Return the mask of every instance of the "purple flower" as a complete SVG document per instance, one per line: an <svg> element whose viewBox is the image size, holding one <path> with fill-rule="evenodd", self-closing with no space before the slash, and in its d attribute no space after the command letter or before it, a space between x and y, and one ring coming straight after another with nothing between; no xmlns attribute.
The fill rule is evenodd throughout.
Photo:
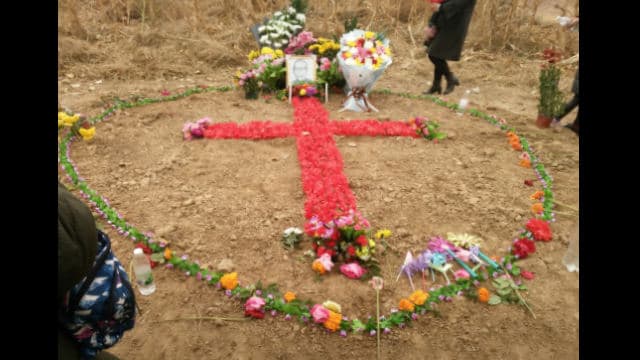
<svg viewBox="0 0 640 360"><path fill-rule="evenodd" d="M400 323L399 326L400 328L404 328L405 327L405 323Z"/></svg>
<svg viewBox="0 0 640 360"><path fill-rule="evenodd" d="M498 277L498 273L496 272L495 271L492 275L493 278L497 278Z"/></svg>
<svg viewBox="0 0 640 360"><path fill-rule="evenodd" d="M512 264L510 263L506 265L506 269L508 270L512 270Z"/></svg>
<svg viewBox="0 0 640 360"><path fill-rule="evenodd" d="M341 330L340 332L340 336L342 337L346 337L347 336L347 332L345 330Z"/></svg>
<svg viewBox="0 0 640 360"><path fill-rule="evenodd" d="M393 307L390 311L392 314L398 312L398 309L394 308Z"/></svg>
<svg viewBox="0 0 640 360"><path fill-rule="evenodd" d="M173 269L173 267L174 267L172 263L169 263L164 266L168 269Z"/></svg>
<svg viewBox="0 0 640 360"><path fill-rule="evenodd" d="M342 319L344 321L348 321L348 317L347 316L343 316Z"/></svg>
<svg viewBox="0 0 640 360"><path fill-rule="evenodd" d="M418 315L416 313L412 313L411 318L413 319L411 320L416 320L418 319Z"/></svg>
<svg viewBox="0 0 640 360"><path fill-rule="evenodd" d="M370 336L375 336L376 334L376 330L371 330L370 332Z"/></svg>
<svg viewBox="0 0 640 360"><path fill-rule="evenodd" d="M258 290L255 291L255 295L257 296L261 296L262 295L262 291L258 289Z"/></svg>
<svg viewBox="0 0 640 360"><path fill-rule="evenodd" d="M463 291L458 291L457 294L457 296L462 296L463 295Z"/></svg>
<svg viewBox="0 0 640 360"><path fill-rule="evenodd" d="M267 297L267 298L272 299L274 298L272 294L268 294Z"/></svg>
<svg viewBox="0 0 640 360"><path fill-rule="evenodd" d="M186 254L182 256L181 259L183 260L187 260L188 258L188 257Z"/></svg>
<svg viewBox="0 0 640 360"><path fill-rule="evenodd" d="M442 301L445 299L445 296L443 295L439 295L438 298L441 302Z"/></svg>
<svg viewBox="0 0 640 360"><path fill-rule="evenodd" d="M290 314L286 314L284 318L286 320L290 320L291 319L291 315Z"/></svg>
<svg viewBox="0 0 640 360"><path fill-rule="evenodd" d="M232 295L232 294L231 290L227 290L229 289L225 290L225 294L227 297L231 297Z"/></svg>
<svg viewBox="0 0 640 360"><path fill-rule="evenodd" d="M217 282L215 286L216 286L216 289L221 289L221 283L219 282Z"/></svg>
<svg viewBox="0 0 640 360"><path fill-rule="evenodd" d="M388 334L392 331L388 328L384 328L383 334L384 332L384 334Z"/></svg>
<svg viewBox="0 0 640 360"><path fill-rule="evenodd" d="M302 316L301 319L304 323L307 323L308 322L308 318L306 316Z"/></svg>
<svg viewBox="0 0 640 360"><path fill-rule="evenodd" d="M196 275L196 279L199 281L202 280L202 275L199 271Z"/></svg>
<svg viewBox="0 0 640 360"><path fill-rule="evenodd" d="M210 274L206 276L206 281L209 282L212 280L212 275Z"/></svg>
<svg viewBox="0 0 640 360"><path fill-rule="evenodd" d="M271 316L275 317L277 315L277 311L276 310L272 310L271 312Z"/></svg>
<svg viewBox="0 0 640 360"><path fill-rule="evenodd" d="M186 271L185 274L186 276L190 276L190 274L191 276L190 271Z"/></svg>

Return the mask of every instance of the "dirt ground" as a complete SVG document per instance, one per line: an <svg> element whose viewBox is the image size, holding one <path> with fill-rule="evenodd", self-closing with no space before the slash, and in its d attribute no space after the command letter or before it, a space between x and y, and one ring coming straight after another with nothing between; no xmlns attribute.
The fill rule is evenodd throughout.
<svg viewBox="0 0 640 360"><path fill-rule="evenodd" d="M284 228L303 225L303 195L294 139L260 141L216 140L182 141L182 124L208 116L215 122L262 120L293 122L292 106L274 99L245 100L240 91L194 95L181 100L124 110L98 126L93 143L75 142L70 153L82 177L130 222L140 229L162 235L180 255L187 254L214 269L222 259L231 259L243 284L276 282L282 291L294 291L299 297L320 302L330 299L340 303L347 317L364 319L375 314L375 294L369 285L334 273L318 282L302 254L311 244L303 242L300 250L286 251L279 241ZM461 115L425 100L411 100L392 95L373 94L371 100L381 112L374 114L338 113L343 97L333 94L326 106L334 120L371 118L401 120L420 115L439 121L449 138L437 144L419 139L403 138L335 137L344 160L346 174L361 210L375 228L388 228L394 233L389 242L393 248L381 258L385 287L381 294L381 314L388 314L411 290L406 278L393 282L406 251L421 252L429 236L466 232L481 236L485 253L501 256L531 214L529 196L536 188L526 187L522 180L535 178L534 171L518 166L518 153L510 149L505 134L481 119ZM517 306L488 306L461 299L438 306L442 317L427 314L407 328L382 336L383 359L578 359L579 287L578 274L567 272L561 261L578 221L578 212L559 206L553 241L538 244L536 253L519 263L536 274L525 294L537 318ZM264 320L239 321L169 320L188 317L242 317L242 304L178 271L157 268L154 273L158 290L149 297L137 296L143 312L132 330L110 351L123 359L306 359L375 358L376 337L353 333L344 338L316 327L268 315ZM479 88L471 97L471 107L503 117L529 140L553 179L556 200L577 209L579 176L578 138L569 130L535 128L539 61L505 55L466 51L462 61L450 65L463 84L445 98L456 101L466 89ZM232 67L186 75L119 80L82 63L66 65L59 75L60 104L75 111L97 116L109 98L136 95L157 97L164 88L174 93L199 84L220 86L231 84ZM393 63L375 87L418 94L428 87L434 69L417 47L409 54L396 54ZM129 263L134 243L104 226L121 261ZM568 90L574 75L570 66L563 72L562 89ZM576 114L569 114L564 122L572 121ZM176 70L185 67L176 60Z"/></svg>

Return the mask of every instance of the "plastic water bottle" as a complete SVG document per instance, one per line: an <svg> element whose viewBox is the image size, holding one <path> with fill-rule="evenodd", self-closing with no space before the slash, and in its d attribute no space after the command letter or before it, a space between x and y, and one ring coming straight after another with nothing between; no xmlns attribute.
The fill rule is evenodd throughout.
<svg viewBox="0 0 640 360"><path fill-rule="evenodd" d="M563 263L567 268L568 272L579 272L579 226L571 240L567 251L563 259Z"/></svg>
<svg viewBox="0 0 640 360"><path fill-rule="evenodd" d="M141 248L135 248L133 254L133 269L138 287L141 294L146 296L151 294L156 291L156 286L154 282L152 273L150 263L148 259Z"/></svg>
<svg viewBox="0 0 640 360"><path fill-rule="evenodd" d="M464 94L460 100L458 105L457 114L459 115L463 115L469 103L469 100L470 90L466 90Z"/></svg>

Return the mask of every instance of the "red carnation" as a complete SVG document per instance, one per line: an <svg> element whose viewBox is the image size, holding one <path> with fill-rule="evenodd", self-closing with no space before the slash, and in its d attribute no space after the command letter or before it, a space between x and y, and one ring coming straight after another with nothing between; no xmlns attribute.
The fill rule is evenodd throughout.
<svg viewBox="0 0 640 360"><path fill-rule="evenodd" d="M347 252L350 256L354 256L356 252L355 248L354 247L350 245L349 247L348 245Z"/></svg>
<svg viewBox="0 0 640 360"><path fill-rule="evenodd" d="M331 241L326 242L326 246L330 248L332 248L336 246L336 242L335 240L331 240Z"/></svg>
<svg viewBox="0 0 640 360"><path fill-rule="evenodd" d="M549 225L546 221L539 219L534 218L528 221L526 225L527 229L534 235L535 240L548 242L552 240L552 235L551 230Z"/></svg>
<svg viewBox="0 0 640 360"><path fill-rule="evenodd" d="M366 237L367 236L361 235L356 239L356 243L362 246L366 246L368 245L368 241Z"/></svg>
<svg viewBox="0 0 640 360"><path fill-rule="evenodd" d="M259 310L245 310L245 316L250 316L254 318L261 319L263 319L265 315L264 312L263 312Z"/></svg>
<svg viewBox="0 0 640 360"><path fill-rule="evenodd" d="M323 246L318 246L317 250L316 251L318 257L322 256L326 251L326 248Z"/></svg>
<svg viewBox="0 0 640 360"><path fill-rule="evenodd" d="M533 180L529 180L525 179L524 182L525 185L529 186L533 186Z"/></svg>
<svg viewBox="0 0 640 360"><path fill-rule="evenodd" d="M528 239L524 238L519 238L513 245L513 253L518 256L518 258L522 259L526 258L529 254L534 253L536 249L534 242Z"/></svg>
<svg viewBox="0 0 640 360"><path fill-rule="evenodd" d="M521 276L526 279L529 280L533 280L535 276L534 273L528 271L522 270L521 272Z"/></svg>

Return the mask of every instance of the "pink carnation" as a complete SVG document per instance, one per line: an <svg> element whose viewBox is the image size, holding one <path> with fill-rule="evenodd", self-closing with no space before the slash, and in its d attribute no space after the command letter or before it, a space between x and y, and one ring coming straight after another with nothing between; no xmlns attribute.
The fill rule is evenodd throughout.
<svg viewBox="0 0 640 360"><path fill-rule="evenodd" d="M353 262L348 264L344 264L340 266L340 271L346 276L351 279L359 279L366 271L365 269L360 266L357 262Z"/></svg>
<svg viewBox="0 0 640 360"><path fill-rule="evenodd" d="M323 265L323 266L327 272L330 272L334 264L331 259L331 257L329 254L325 253L317 259L315 260L318 261Z"/></svg>
<svg viewBox="0 0 640 360"><path fill-rule="evenodd" d="M465 270L464 269L460 269L454 272L454 274L455 278L458 279L460 278L465 279L469 279L470 277L469 273Z"/></svg>
<svg viewBox="0 0 640 360"><path fill-rule="evenodd" d="M319 323L324 323L329 317L329 311L320 304L315 304L312 308L310 312L314 320L314 322Z"/></svg>
<svg viewBox="0 0 640 360"><path fill-rule="evenodd" d="M265 300L260 297L255 296L251 296L246 302L244 306L246 311L247 310L251 311L258 310L262 310L264 305L265 305Z"/></svg>

